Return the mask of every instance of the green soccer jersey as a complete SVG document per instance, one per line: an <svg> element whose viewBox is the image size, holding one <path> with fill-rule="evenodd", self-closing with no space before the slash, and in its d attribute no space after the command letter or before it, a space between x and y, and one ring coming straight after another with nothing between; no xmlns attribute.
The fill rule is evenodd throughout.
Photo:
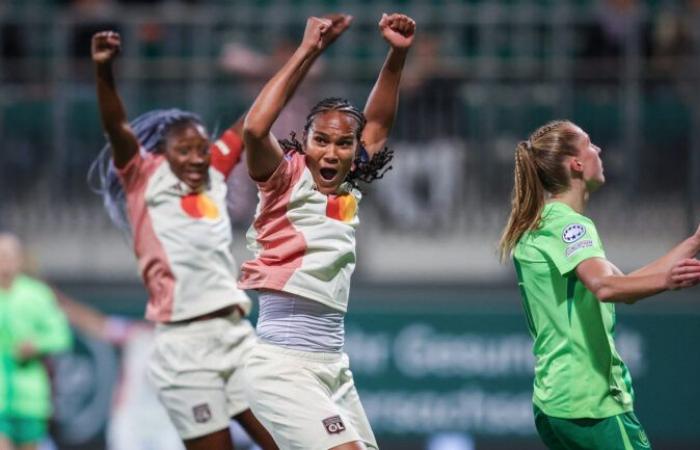
<svg viewBox="0 0 700 450"><path fill-rule="evenodd" d="M17 346L22 342L29 341L43 355L68 350L71 341L70 330L64 315L57 305L55 297L50 288L41 282L25 276L18 276L9 290L0 289L0 417L47 418L51 412L50 383L44 366L41 360L36 358L28 361L20 361L17 356Z"/></svg>
<svg viewBox="0 0 700 450"><path fill-rule="evenodd" d="M548 416L564 418L603 418L633 410L633 391L629 373L614 347L615 308L613 303L601 303L578 279L575 272L577 265L587 259L596 257L605 258L603 246L592 221L561 202L551 202L544 206L539 229L525 233L515 246L513 257L529 329L534 339L533 351L536 359L533 402Z"/></svg>

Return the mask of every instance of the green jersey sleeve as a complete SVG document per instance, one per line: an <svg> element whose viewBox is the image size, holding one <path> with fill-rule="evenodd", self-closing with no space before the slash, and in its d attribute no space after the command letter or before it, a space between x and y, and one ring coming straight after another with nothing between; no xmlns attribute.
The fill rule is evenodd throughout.
<svg viewBox="0 0 700 450"><path fill-rule="evenodd" d="M53 291L47 286L37 283L37 296L32 300L35 306L36 334L32 342L41 354L55 353L69 350L71 345L71 332L66 318L63 312L59 307Z"/></svg>
<svg viewBox="0 0 700 450"><path fill-rule="evenodd" d="M568 214L557 218L548 223L546 219L542 229L546 242L541 248L554 264L562 276L566 276L582 262L588 259L596 257L605 258L605 252L594 223L588 218L579 214Z"/></svg>

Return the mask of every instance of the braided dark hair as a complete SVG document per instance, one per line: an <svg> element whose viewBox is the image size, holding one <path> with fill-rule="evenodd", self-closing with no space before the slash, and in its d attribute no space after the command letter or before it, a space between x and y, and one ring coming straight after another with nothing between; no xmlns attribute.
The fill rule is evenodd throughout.
<svg viewBox="0 0 700 450"><path fill-rule="evenodd" d="M361 140L362 133L366 124L366 119L362 111L353 106L347 99L336 97L329 97L318 102L312 109L307 117L303 132L303 141L305 142L312 124L316 117L320 114L332 111L338 111L350 115L358 124L355 134L360 145L354 161L354 170L350 171L344 180L357 188L359 181L368 184L375 180L383 178L386 172L392 169L392 166L387 166L393 158L394 152L387 147L370 157ZM304 144L296 139L296 133L292 132L289 139L278 140L285 153L295 152L304 154Z"/></svg>

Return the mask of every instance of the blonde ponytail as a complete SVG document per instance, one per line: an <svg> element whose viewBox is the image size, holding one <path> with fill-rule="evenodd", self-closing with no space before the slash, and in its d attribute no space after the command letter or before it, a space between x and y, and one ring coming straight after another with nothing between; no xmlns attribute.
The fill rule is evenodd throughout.
<svg viewBox="0 0 700 450"><path fill-rule="evenodd" d="M553 121L537 129L528 140L519 142L515 151L514 184L511 201L511 212L499 242L499 254L502 262L508 259L514 247L525 232L536 229L539 225L540 217L545 201L546 193L555 194L565 191L569 186L570 176L564 163L566 157L578 155L574 140L579 139L578 127L568 121Z"/></svg>

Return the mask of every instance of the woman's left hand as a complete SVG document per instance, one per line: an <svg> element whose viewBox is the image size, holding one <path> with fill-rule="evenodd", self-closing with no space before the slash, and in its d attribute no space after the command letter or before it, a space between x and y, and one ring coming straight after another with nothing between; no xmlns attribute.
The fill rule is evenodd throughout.
<svg viewBox="0 0 700 450"><path fill-rule="evenodd" d="M383 14L379 22L379 28L383 37L393 48L400 49L408 49L412 44L415 33L416 25L415 21L407 15L395 13L390 15Z"/></svg>

